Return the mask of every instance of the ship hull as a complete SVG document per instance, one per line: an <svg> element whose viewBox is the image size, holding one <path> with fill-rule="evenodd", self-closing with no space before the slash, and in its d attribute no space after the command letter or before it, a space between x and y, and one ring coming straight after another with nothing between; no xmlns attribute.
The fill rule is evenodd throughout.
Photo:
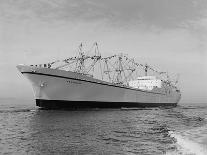
<svg viewBox="0 0 207 155"><path fill-rule="evenodd" d="M37 106L47 108L107 108L130 107L147 107L170 106L176 106L180 98L180 94L176 92L172 91L170 94L166 94L162 89L150 91L143 90L137 89L130 87L118 85L96 79L80 74L68 71L46 68L41 68L22 65L16 66L24 76L30 81L32 85Z"/></svg>
<svg viewBox="0 0 207 155"><path fill-rule="evenodd" d="M50 100L36 99L36 106L41 107L47 109L71 109L88 108L132 108L136 107L139 108L156 107L173 107L177 106L177 103L147 103L129 102L111 102L93 101L75 101L57 100Z"/></svg>

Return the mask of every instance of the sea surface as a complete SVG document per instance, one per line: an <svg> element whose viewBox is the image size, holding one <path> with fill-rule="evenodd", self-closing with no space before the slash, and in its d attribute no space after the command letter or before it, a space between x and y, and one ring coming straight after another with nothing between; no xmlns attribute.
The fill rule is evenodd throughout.
<svg viewBox="0 0 207 155"><path fill-rule="evenodd" d="M33 101L10 100L2 99L0 102L0 154L46 154L97 155L112 155L110 154L124 155L207 155L207 104L182 104L173 108L138 108L128 109L124 108L116 109L101 109L57 110L43 110L36 107Z"/></svg>

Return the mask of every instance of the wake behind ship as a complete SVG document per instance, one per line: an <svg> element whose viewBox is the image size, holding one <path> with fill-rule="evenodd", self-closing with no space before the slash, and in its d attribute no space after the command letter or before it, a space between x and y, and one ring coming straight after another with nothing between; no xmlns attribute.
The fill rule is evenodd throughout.
<svg viewBox="0 0 207 155"><path fill-rule="evenodd" d="M176 106L181 97L180 91L176 86L177 81L174 83L170 81L166 72L161 72L157 71L150 66L146 64L145 65L135 62L135 60L127 57L126 55L120 54L107 57L103 57L98 50L97 42L91 47L95 54L88 54L91 51L83 52L82 47L82 43L79 47L79 51L77 56L68 58L63 60L58 60L47 64L31 65L18 65L17 67L20 72L30 81L32 85L37 106L45 108L108 108L131 107L146 107L169 106ZM144 73L144 76L139 76Z"/></svg>

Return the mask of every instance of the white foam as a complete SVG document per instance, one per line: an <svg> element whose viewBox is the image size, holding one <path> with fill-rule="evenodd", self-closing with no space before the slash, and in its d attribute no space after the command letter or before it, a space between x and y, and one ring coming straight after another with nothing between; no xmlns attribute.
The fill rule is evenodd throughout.
<svg viewBox="0 0 207 155"><path fill-rule="evenodd" d="M194 141L189 139L189 138L182 136L181 134L175 133L171 131L169 131L169 135L174 138L176 139L177 151L169 152L166 153L166 155L177 155L175 154L184 155L207 155L207 151L205 147L201 144L198 143Z"/></svg>
<svg viewBox="0 0 207 155"><path fill-rule="evenodd" d="M33 109L31 110L29 111L31 112L35 112L37 110Z"/></svg>

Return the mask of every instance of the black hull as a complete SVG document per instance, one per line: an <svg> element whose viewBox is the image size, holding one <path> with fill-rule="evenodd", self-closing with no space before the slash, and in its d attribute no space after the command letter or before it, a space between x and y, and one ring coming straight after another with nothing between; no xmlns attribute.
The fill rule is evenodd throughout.
<svg viewBox="0 0 207 155"><path fill-rule="evenodd" d="M142 108L149 107L173 107L177 106L177 103L146 103L128 102L104 102L86 101L74 101L56 100L52 100L36 99L36 105L42 108L49 109L69 109L86 108L123 108L133 108L138 107Z"/></svg>

